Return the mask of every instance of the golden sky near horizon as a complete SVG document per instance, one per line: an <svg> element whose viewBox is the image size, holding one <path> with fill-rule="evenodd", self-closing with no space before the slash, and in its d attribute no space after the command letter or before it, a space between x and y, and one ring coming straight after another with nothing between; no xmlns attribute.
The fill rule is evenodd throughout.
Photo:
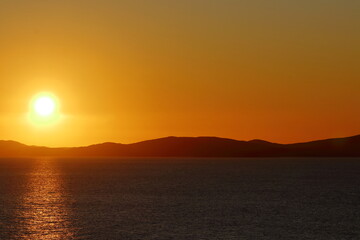
<svg viewBox="0 0 360 240"><path fill-rule="evenodd" d="M163 0L148 1L118 0L1 0L0 5L0 139L10 139L29 144L52 146L75 146L110 141L126 143L167 136L215 136L246 140L258 138L285 143L360 134L360 44L360 0L314 0L308 1L286 0L185 0L181 1ZM27 116L32 98L42 92L50 92L56 96L61 117L55 124L48 125L34 124Z"/></svg>

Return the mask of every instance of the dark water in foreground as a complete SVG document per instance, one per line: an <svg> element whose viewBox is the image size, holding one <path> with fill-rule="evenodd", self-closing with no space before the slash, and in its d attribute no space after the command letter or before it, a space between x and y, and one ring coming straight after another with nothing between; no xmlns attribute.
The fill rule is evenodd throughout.
<svg viewBox="0 0 360 240"><path fill-rule="evenodd" d="M0 239L99 239L273 239L360 239L360 159L138 159L0 159Z"/></svg>

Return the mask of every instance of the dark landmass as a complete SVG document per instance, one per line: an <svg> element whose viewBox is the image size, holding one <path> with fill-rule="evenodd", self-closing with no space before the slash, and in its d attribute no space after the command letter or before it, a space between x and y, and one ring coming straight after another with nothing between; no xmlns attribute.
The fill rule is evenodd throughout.
<svg viewBox="0 0 360 240"><path fill-rule="evenodd" d="M261 140L241 141L231 139L212 137L169 137L139 142L130 144L104 143L82 147L60 148L54 148L35 146L29 146L13 141L0 141L0 157L32 157L47 156L70 157L360 157L360 135L351 137L328 139L302 143L290 144L283 144L273 143Z"/></svg>

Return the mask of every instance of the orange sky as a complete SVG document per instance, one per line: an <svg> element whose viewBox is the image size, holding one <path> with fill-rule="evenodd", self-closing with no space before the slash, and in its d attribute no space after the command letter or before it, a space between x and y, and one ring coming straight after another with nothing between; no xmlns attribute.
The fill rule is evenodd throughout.
<svg viewBox="0 0 360 240"><path fill-rule="evenodd" d="M360 134L360 64L360 1L315 0L311 1L283 0L278 1L258 0L190 0L177 1L159 0L150 1L80 0L45 1L35 0L2 0L0 4L0 139L10 139L29 144L53 146L74 146L109 141L126 143L172 135L177 136L216 136L247 140L258 138L284 143ZM56 95L61 105L62 120L50 126L33 126L26 117L32 97L41 91L49 91Z"/></svg>

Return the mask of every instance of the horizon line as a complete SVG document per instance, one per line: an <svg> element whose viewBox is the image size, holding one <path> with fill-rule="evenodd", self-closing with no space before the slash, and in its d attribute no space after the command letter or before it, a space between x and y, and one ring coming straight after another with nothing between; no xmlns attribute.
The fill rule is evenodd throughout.
<svg viewBox="0 0 360 240"><path fill-rule="evenodd" d="M360 136L360 134L355 134L355 135L340 137L332 137L320 139L316 139L307 141L303 141L290 143L284 143L274 142L262 139L254 138L256 139L246 140L242 140L231 138L226 137L210 136L170 136L147 139L139 141L128 143L113 142L109 141L101 142L87 145L71 146L63 147L65 146L52 146L38 145L28 144L14 140L5 139L1 140L0 141L1 142L12 142L31 147L57 148L79 148L93 146L105 144L111 144L128 145L140 143L150 141L163 139L170 138L213 138L229 140L242 142L261 141L262 141L275 144L284 145L286 145L308 143L327 140L333 140L338 139L349 138L353 137Z"/></svg>

